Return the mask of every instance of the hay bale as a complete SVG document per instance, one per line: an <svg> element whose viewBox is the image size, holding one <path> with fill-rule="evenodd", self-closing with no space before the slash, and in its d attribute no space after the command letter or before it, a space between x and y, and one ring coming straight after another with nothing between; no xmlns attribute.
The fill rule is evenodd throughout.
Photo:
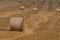
<svg viewBox="0 0 60 40"><path fill-rule="evenodd" d="M39 10L35 7L35 8L32 9L35 11Z"/></svg>
<svg viewBox="0 0 60 40"><path fill-rule="evenodd" d="M23 18L21 17L12 17L10 20L10 26L11 24L10 30L13 31L22 31L23 27L22 28L23 22Z"/></svg>
<svg viewBox="0 0 60 40"><path fill-rule="evenodd" d="M25 6L20 6L20 9L23 10L25 9Z"/></svg>
<svg viewBox="0 0 60 40"><path fill-rule="evenodd" d="M56 11L60 11L59 7L58 9L57 7Z"/></svg>

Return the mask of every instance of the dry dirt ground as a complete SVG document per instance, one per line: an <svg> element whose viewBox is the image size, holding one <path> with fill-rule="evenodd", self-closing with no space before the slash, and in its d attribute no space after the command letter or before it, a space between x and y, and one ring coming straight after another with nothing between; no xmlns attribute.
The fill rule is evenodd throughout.
<svg viewBox="0 0 60 40"><path fill-rule="evenodd" d="M57 11L45 11L45 10L43 10L45 6L44 2L46 1L42 2L42 4L40 6L38 5L36 6L36 5L33 5L23 10L20 10L19 7L21 5L17 2L17 4L15 5L15 9L14 6L12 6L12 4L14 5L15 4L15 2L10 3L9 6L7 6L4 8L4 4L3 3L0 5L1 8L0 8L0 27L6 28L11 26L9 22L11 17L23 17L24 18L24 23L23 23L23 31L22 32L19 32L19 31L2 31L2 30L0 30L0 40L60 40L60 11L58 12ZM36 7L39 8L40 7L40 9L38 9L37 11L35 11L32 8ZM9 1L8 3L12 1ZM8 4L5 4L5 5L8 5ZM12 6L10 9L10 6ZM37 6L39 6L39 7L37 7ZM27 6L28 4L26 5ZM5 3L5 1L4 2ZM7 2L7 1L6 2ZM1 3L1 2L0 2ZM26 2L27 3L27 2ZM38 3L39 4L39 3ZM17 5L18 4L18 5ZM24 4L25 5L25 4ZM3 6L3 7L2 6ZM41 6L41 7L40 6ZM7 8L6 7L7 7ZM9 7L9 8L8 7Z"/></svg>

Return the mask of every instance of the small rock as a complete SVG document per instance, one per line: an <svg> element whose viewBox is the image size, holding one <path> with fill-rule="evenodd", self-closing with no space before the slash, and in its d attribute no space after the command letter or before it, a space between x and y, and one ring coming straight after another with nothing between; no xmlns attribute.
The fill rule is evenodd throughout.
<svg viewBox="0 0 60 40"><path fill-rule="evenodd" d="M56 11L60 11L59 7L58 9L57 7Z"/></svg>

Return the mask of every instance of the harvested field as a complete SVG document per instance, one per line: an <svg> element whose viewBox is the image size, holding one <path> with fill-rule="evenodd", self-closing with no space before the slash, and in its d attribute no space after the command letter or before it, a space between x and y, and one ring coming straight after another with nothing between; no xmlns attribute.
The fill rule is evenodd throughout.
<svg viewBox="0 0 60 40"><path fill-rule="evenodd" d="M52 1L48 0L50 1L46 0L47 1L44 0L40 1L42 0L38 1L40 0L32 0L34 1L28 0L23 0L23 4L19 3L19 0L18 1L16 0L8 0L10 1L6 0L2 0L4 1L0 1L0 28L3 27L3 28L7 28L11 26L10 23L10 18L15 17L23 17L24 18L23 27L23 31L19 32L20 31L10 31L0 30L0 40L60 40L60 4L60 0L50 0ZM22 5L25 7L24 10L21 10L20 7ZM37 8L37 10L32 9L34 8ZM34 2L36 1L36 5ZM58 2L59 4L57 4ZM56 10L57 9L59 10Z"/></svg>

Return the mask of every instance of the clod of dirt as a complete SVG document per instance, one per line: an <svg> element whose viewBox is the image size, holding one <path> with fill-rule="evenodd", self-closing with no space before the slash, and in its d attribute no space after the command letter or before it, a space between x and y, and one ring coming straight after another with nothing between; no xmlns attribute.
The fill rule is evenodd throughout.
<svg viewBox="0 0 60 40"><path fill-rule="evenodd" d="M22 3L24 1L20 0L19 3Z"/></svg>
<svg viewBox="0 0 60 40"><path fill-rule="evenodd" d="M4 1L2 0L0 0L0 1Z"/></svg>
<svg viewBox="0 0 60 40"><path fill-rule="evenodd" d="M60 11L59 7L58 9L57 7L56 11Z"/></svg>

